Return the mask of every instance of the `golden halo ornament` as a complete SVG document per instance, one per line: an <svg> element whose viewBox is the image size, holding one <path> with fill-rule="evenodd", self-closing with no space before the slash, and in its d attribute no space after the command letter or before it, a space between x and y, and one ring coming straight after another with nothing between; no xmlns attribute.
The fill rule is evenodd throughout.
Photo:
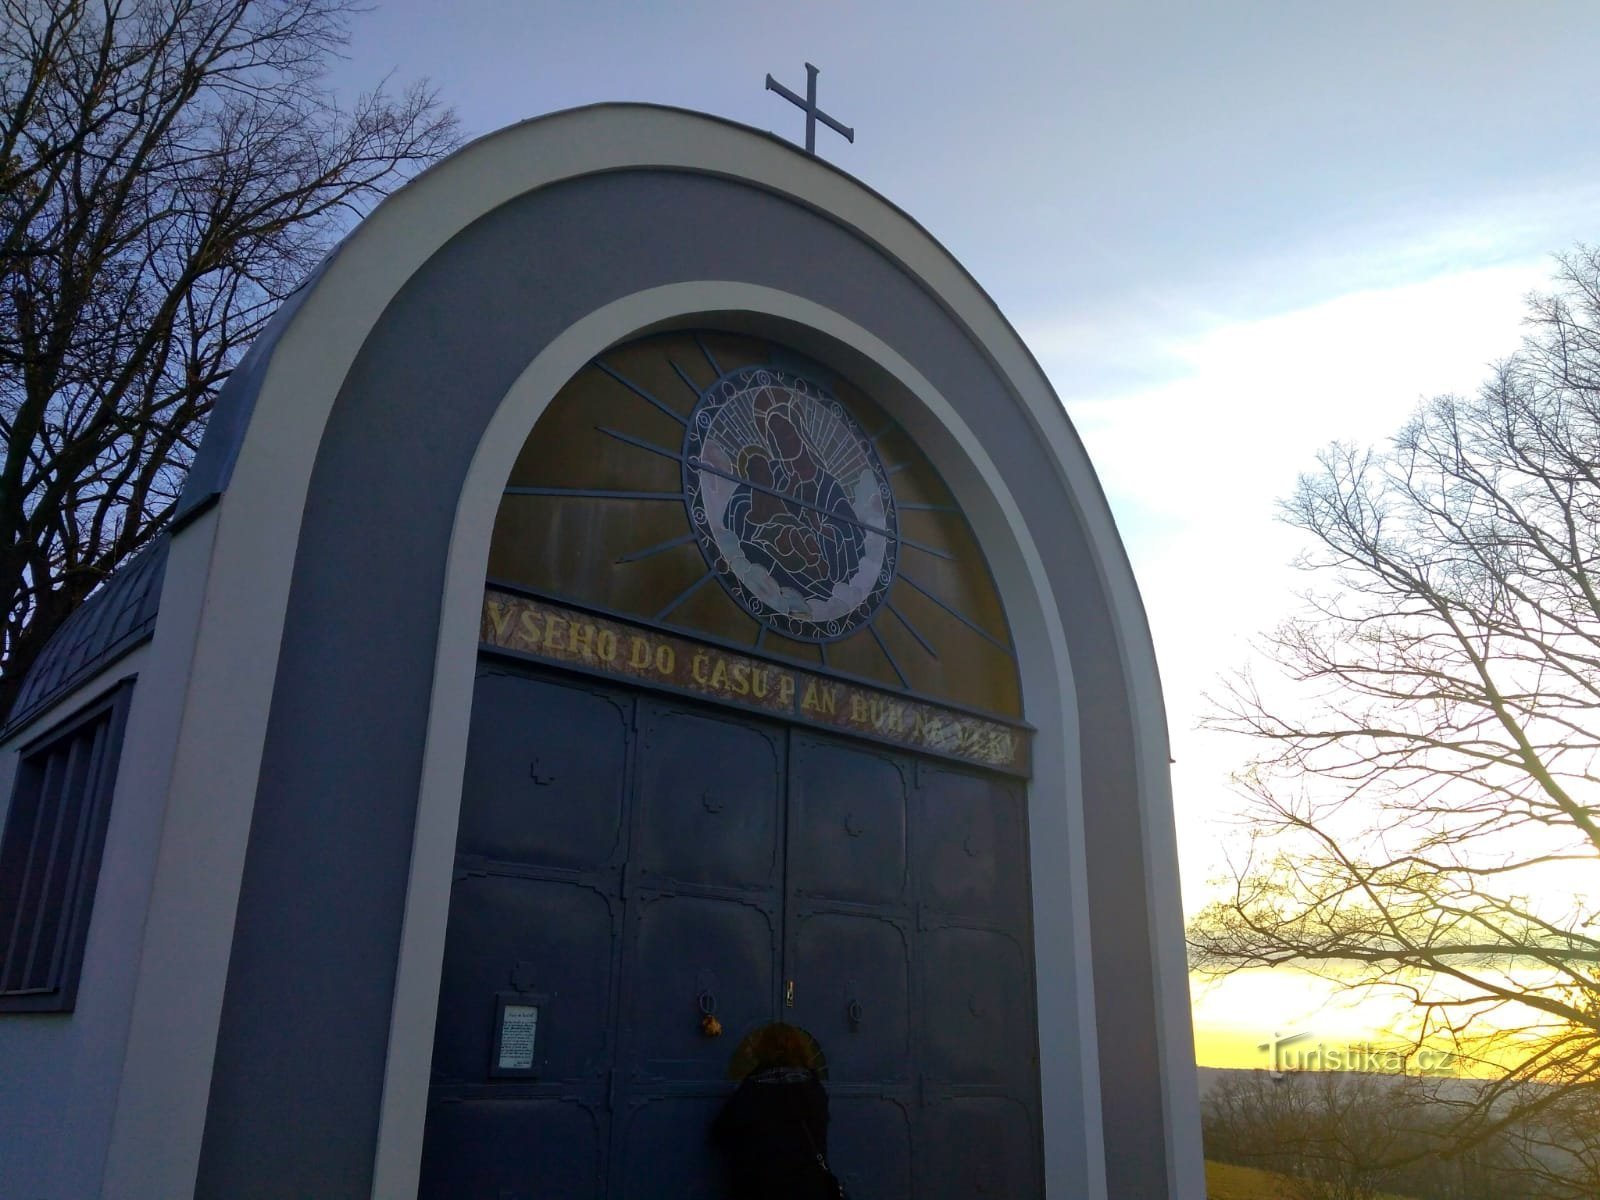
<svg viewBox="0 0 1600 1200"><path fill-rule="evenodd" d="M816 1037L801 1027L781 1022L773 1022L750 1031L739 1043L730 1058L728 1073L729 1079L742 1080L754 1071L774 1067L794 1067L810 1069L823 1079L827 1077L826 1057Z"/></svg>

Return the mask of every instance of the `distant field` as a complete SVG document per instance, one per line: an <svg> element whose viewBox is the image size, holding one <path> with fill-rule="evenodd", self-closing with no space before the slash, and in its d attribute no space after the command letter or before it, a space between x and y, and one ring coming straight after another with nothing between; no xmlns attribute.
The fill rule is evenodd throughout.
<svg viewBox="0 0 1600 1200"><path fill-rule="evenodd" d="M1207 1200L1282 1200L1289 1195L1282 1186L1283 1178L1273 1173L1252 1168L1206 1161Z"/></svg>
<svg viewBox="0 0 1600 1200"><path fill-rule="evenodd" d="M1287 1188L1285 1178L1274 1173L1252 1168L1206 1161L1207 1200L1292 1200L1292 1194ZM1406 1200L1398 1196L1386 1196L1385 1200Z"/></svg>

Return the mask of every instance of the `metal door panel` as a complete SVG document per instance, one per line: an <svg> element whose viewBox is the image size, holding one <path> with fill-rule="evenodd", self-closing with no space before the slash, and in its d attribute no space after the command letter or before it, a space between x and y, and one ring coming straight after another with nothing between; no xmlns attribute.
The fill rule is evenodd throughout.
<svg viewBox="0 0 1600 1200"><path fill-rule="evenodd" d="M624 1034L628 1042L629 1087L636 1096L653 1081L725 1080L728 1056L740 1034L772 1018L775 992L779 937L775 914L753 902L696 896L653 896L644 892L630 902L634 913L624 999ZM708 1037L702 1032L701 1017L714 1014L730 1036Z"/></svg>
<svg viewBox="0 0 1600 1200"><path fill-rule="evenodd" d="M642 883L657 877L711 885L776 888L781 870L781 750L775 735L763 729L693 710L649 705L643 722L634 860Z"/></svg>
<svg viewBox="0 0 1600 1200"><path fill-rule="evenodd" d="M828 1145L828 1163L845 1186L848 1196L874 1200L908 1200L912 1193L911 1166L911 1121L905 1104L894 1099L835 1095L831 1100Z"/></svg>
<svg viewBox="0 0 1600 1200"><path fill-rule="evenodd" d="M661 1097L631 1103L625 1116L619 1167L621 1184L614 1193L623 1200L720 1200L727 1195L723 1165L709 1137L710 1127L722 1105L722 1095Z"/></svg>
<svg viewBox="0 0 1600 1200"><path fill-rule="evenodd" d="M1023 951L1011 936L977 929L945 928L925 931L920 941L926 1014L925 1049L921 1068L928 1078L944 1082L974 1085L1003 1085L1019 1089L1034 1075L1034 1024L1032 1018L1031 976Z"/></svg>
<svg viewBox="0 0 1600 1200"><path fill-rule="evenodd" d="M1028 882L1025 829L1019 790L1007 781L953 771L922 763L918 767L919 801L917 872L923 904L938 911L959 914L968 920L1008 925L1027 922Z"/></svg>
<svg viewBox="0 0 1600 1200"><path fill-rule="evenodd" d="M788 888L795 894L872 905L897 905L905 900L907 889L907 782L897 759L867 748L797 735L789 780L790 835Z"/></svg>
<svg viewBox="0 0 1600 1200"><path fill-rule="evenodd" d="M891 1085L910 1081L910 962L905 931L894 922L877 916L834 912L791 913L794 924L794 962L788 973L796 981L795 1006L788 1018L814 1033L825 1050L831 1083Z"/></svg>
<svg viewBox="0 0 1600 1200"><path fill-rule="evenodd" d="M595 1200L602 1195L605 1124L602 1111L572 1098L461 1101L430 1104L422 1155L418 1200Z"/></svg>
<svg viewBox="0 0 1600 1200"><path fill-rule="evenodd" d="M1041 1195L1037 1173L1039 1159L1030 1107L1010 1098L970 1096L940 1099L929 1105L924 1118L919 1161L918 1195L926 1200L1020 1200Z"/></svg>
<svg viewBox="0 0 1600 1200"><path fill-rule="evenodd" d="M1025 808L1020 787L868 745L667 700L485 664L478 681L441 992L422 1196L609 1196L613 1200L725 1196L719 1164L706 1135L725 1095L728 1056L745 1031L779 1017L817 1034L830 1060L831 1162L857 1196L1034 1196L1039 1192L1038 1104ZM535 1079L487 1079L495 994L517 987L541 995L542 1074ZM724 1030L708 1038L700 1020L709 1010ZM794 1006L784 1005L784 983L794 981Z"/></svg>
<svg viewBox="0 0 1600 1200"><path fill-rule="evenodd" d="M543 995L538 1050L545 1063L542 1080L598 1078L610 1064L609 1022L615 917L613 902L597 889L580 883L461 873L452 894L435 1039L433 1067L435 1080L474 1083L488 1080L495 994L516 988Z"/></svg>
<svg viewBox="0 0 1600 1200"><path fill-rule="evenodd" d="M625 943L619 1027L623 1043L615 1109L612 1194L615 1198L724 1196L719 1163L708 1140L710 1125L731 1085L727 1080L728 1057L742 1033L774 1018L782 947L783 794L785 739L780 729L680 703L640 699L630 859L627 866ZM723 1025L722 1036L707 1036L701 1022L709 1014Z"/></svg>
<svg viewBox="0 0 1600 1200"><path fill-rule="evenodd" d="M608 865L619 855L625 801L629 704L598 688L564 684L484 666L476 680L457 847L460 854L568 868L591 869Z"/></svg>

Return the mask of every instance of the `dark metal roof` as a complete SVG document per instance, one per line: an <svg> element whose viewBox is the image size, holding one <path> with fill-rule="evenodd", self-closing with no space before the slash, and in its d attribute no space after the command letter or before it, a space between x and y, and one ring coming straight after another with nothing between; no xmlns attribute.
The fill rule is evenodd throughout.
<svg viewBox="0 0 1600 1200"><path fill-rule="evenodd" d="M31 667L5 724L4 736L11 733L68 692L94 676L152 635L167 563L170 534L165 533L117 571L60 626Z"/></svg>

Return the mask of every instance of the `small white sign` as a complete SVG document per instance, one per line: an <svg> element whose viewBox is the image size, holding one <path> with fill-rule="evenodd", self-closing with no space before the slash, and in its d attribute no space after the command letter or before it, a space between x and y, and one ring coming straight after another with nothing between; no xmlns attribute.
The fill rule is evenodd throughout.
<svg viewBox="0 0 1600 1200"><path fill-rule="evenodd" d="M498 1068L504 1070L528 1070L533 1068L539 1011L536 1005L505 1004L503 1008L498 1063Z"/></svg>

